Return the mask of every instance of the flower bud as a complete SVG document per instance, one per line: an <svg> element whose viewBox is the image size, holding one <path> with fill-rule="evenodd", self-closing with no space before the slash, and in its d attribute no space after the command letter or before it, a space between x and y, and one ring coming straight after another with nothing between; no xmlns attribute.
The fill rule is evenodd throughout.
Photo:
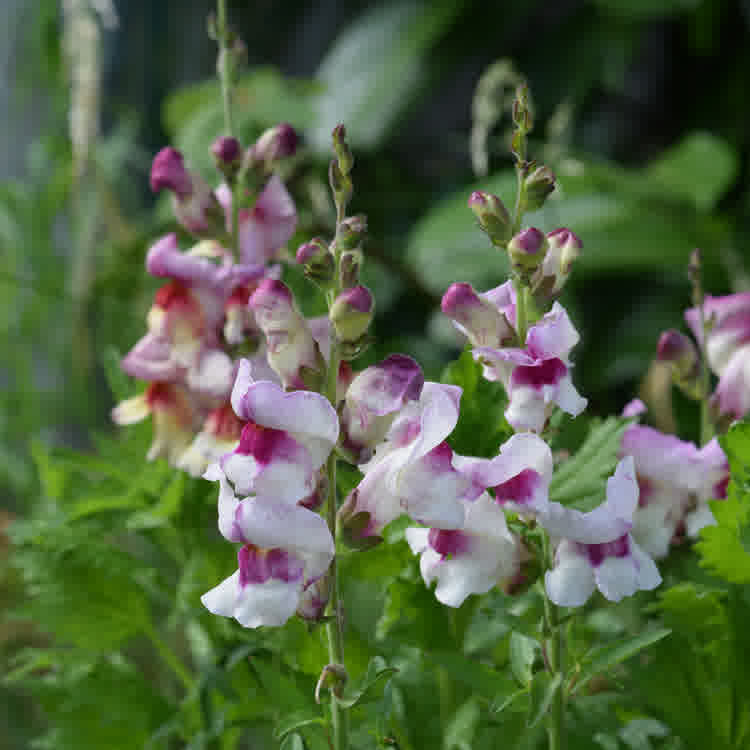
<svg viewBox="0 0 750 750"><path fill-rule="evenodd" d="M365 215L356 215L351 217L346 218L339 226L336 239L337 245L344 250L350 250L359 246L367 230L367 220Z"/></svg>
<svg viewBox="0 0 750 750"><path fill-rule="evenodd" d="M511 236L511 220L507 210L500 198L491 194L479 191L474 191L469 198L468 206L474 213L478 220L481 229L486 232L494 244L500 246L505 244Z"/></svg>
<svg viewBox="0 0 750 750"><path fill-rule="evenodd" d="M342 537L345 544L352 549L366 550L382 542L383 538L379 535L372 533L373 520L371 514L367 511L357 511L359 488L354 488L347 497L339 509L337 516L337 526L341 531Z"/></svg>
<svg viewBox="0 0 750 750"><path fill-rule="evenodd" d="M525 198L524 205L525 210L532 211L541 208L549 195L555 188L555 177L551 170L545 166L541 166L536 169L524 179Z"/></svg>
<svg viewBox="0 0 750 750"><path fill-rule="evenodd" d="M217 169L223 173L228 178L232 177L240 167L242 156L242 150L239 142L236 138L228 136L219 136L213 143L210 150L214 158Z"/></svg>
<svg viewBox="0 0 750 750"><path fill-rule="evenodd" d="M296 262L305 267L305 275L309 278L315 281L326 283L332 280L335 268L335 261L326 243L320 238L313 238L311 241L301 244L296 253Z"/></svg>
<svg viewBox="0 0 750 750"><path fill-rule="evenodd" d="M312 583L303 591L296 611L297 615L306 620L313 622L321 622L330 597L330 583L328 575L324 575L323 577Z"/></svg>
<svg viewBox="0 0 750 750"><path fill-rule="evenodd" d="M367 331L374 315L374 300L370 291L366 287L359 285L346 290L339 295L332 305L330 312L330 317L338 338L341 342L354 342L360 339Z"/></svg>
<svg viewBox="0 0 750 750"><path fill-rule="evenodd" d="M508 244L507 249L513 268L520 273L527 275L537 269L543 262L548 246L547 240L542 232L536 228L532 227L523 230L513 237Z"/></svg>
<svg viewBox="0 0 750 750"><path fill-rule="evenodd" d="M339 124L334 129L332 133L333 147L337 157L339 169L344 176L348 175L353 168L354 160L352 153L345 139L346 135L346 130L344 124Z"/></svg>
<svg viewBox="0 0 750 750"><path fill-rule="evenodd" d="M357 285L359 280L359 274L363 261L363 254L360 249L356 248L355 249L343 252L340 258L340 281L341 285L344 289L348 289Z"/></svg>
<svg viewBox="0 0 750 750"><path fill-rule="evenodd" d="M470 284L463 282L451 284L441 300L441 308L444 314L453 320L461 332L467 336L472 346L484 346L497 347L506 346L515 342L516 335L507 318L499 309L484 297L478 294Z"/></svg>
<svg viewBox="0 0 750 750"><path fill-rule="evenodd" d="M153 160L150 178L151 188L155 193L165 188L173 192L173 205L176 218L190 232L199 236L214 236L223 234L225 227L225 219L223 211L211 188L197 174L192 174L185 168L182 153L171 147L164 147Z"/></svg>
<svg viewBox="0 0 750 750"><path fill-rule="evenodd" d="M693 398L700 398L701 393L700 374L700 362L697 350L693 342L690 338L674 329L669 329L661 334L657 346L657 361L666 363L670 365L674 382L689 396Z"/></svg>
<svg viewBox="0 0 750 750"><path fill-rule="evenodd" d="M292 126L287 123L281 123L265 131L248 151L247 158L251 165L263 165L268 169L277 161L294 155L298 144L298 135Z"/></svg>
<svg viewBox="0 0 750 750"><path fill-rule="evenodd" d="M349 176L343 173L337 160L333 158L329 165L329 183L337 206L346 206L351 199L353 192L353 185Z"/></svg>
<svg viewBox="0 0 750 750"><path fill-rule="evenodd" d="M581 241L573 232L566 228L559 228L547 234L548 249L543 262L533 280L533 287L535 294L540 294L543 298L551 299L559 295L570 273L573 262L579 255L583 246Z"/></svg>

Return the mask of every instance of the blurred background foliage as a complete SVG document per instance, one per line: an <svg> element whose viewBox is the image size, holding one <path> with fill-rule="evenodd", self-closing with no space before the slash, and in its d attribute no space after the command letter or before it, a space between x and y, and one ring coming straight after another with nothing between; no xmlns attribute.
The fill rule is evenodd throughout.
<svg viewBox="0 0 750 750"><path fill-rule="evenodd" d="M299 241L332 226L325 177L331 128L344 120L356 157L354 210L367 213L370 231L366 280L378 293L377 344L369 359L397 350L416 356L434 379L461 346L437 311L444 287L458 279L486 288L504 279L504 262L476 226L465 199L478 186L508 197L514 187L504 118L480 128L487 113L473 99L479 77L496 60L510 60L498 82L496 105L517 71L529 80L537 116L530 153L551 166L560 180L557 193L530 221L546 231L566 224L583 238L584 250L564 299L583 337L577 353L576 381L596 414L618 410L642 385L661 329L680 325L690 295L684 266L693 247L704 248L708 291L716 294L746 289L750 238L748 172L750 88L750 3L745 0L512 0L500 3L460 0L329 1L229 2L230 20L247 44L249 65L237 92L236 116L245 144L270 125L287 119L306 140L288 178L300 209ZM0 489L2 518L23 517L53 498L82 502L67 479L57 487L49 447L101 448L113 401L136 388L118 373L117 360L140 336L155 283L144 274L143 262L149 242L173 226L166 202L155 202L146 187L150 158L166 142L183 149L190 164L215 182L207 147L223 125L214 74L215 48L204 32L211 2L69 0L8 1L0 9L5 140L0 149ZM145 706L140 730L147 737L161 704L148 699L143 675L115 658L90 662L105 701L116 704L123 685ZM0 747L25 747L42 716L16 684L2 689ZM142 512L148 497L165 499L163 470L156 466L136 488L109 486L102 496L116 507ZM59 715L78 715L74 686L86 671L80 663L57 673L45 706ZM44 747L118 747L106 733L76 745L76 729L60 722ZM149 616L105 628L113 645L134 634L152 636ZM17 623L0 628L0 648L8 655L34 635ZM1 597L10 602L20 589L17 574L3 564ZM162 506L163 518L134 520L132 529L158 529L181 510ZM141 586L168 589L175 581L149 582L150 567L130 593L135 612ZM301 275L289 267L289 282L301 289ZM308 294L305 305L311 315L320 302ZM211 566L209 554L190 564ZM60 606L76 608L66 593ZM94 477L97 465L78 470ZM75 506L83 519L91 510ZM38 548L36 554L64 554Z"/></svg>

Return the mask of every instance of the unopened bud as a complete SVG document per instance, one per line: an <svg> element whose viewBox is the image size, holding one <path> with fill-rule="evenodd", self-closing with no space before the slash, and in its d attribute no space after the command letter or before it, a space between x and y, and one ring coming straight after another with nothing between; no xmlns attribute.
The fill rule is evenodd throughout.
<svg viewBox="0 0 750 750"><path fill-rule="evenodd" d="M511 238L511 220L508 212L501 199L493 194L478 191L474 191L469 198L468 205L477 218L481 229L487 233L493 243L498 246L504 245Z"/></svg>
<svg viewBox="0 0 750 750"><path fill-rule="evenodd" d="M357 510L359 489L355 488L347 497L337 513L337 526L341 531L342 538L345 544L352 549L365 550L377 545L384 540L381 536L371 533L372 520L370 512Z"/></svg>
<svg viewBox="0 0 750 750"><path fill-rule="evenodd" d="M542 207L547 197L555 190L555 177L552 171L546 166L539 166L524 179L525 198L524 205L525 210L532 211L536 210Z"/></svg>
<svg viewBox="0 0 750 750"><path fill-rule="evenodd" d="M294 155L298 144L298 135L292 126L287 123L282 123L266 130L248 150L246 157L247 163L252 167L262 166L266 171L270 171L276 162Z"/></svg>
<svg viewBox="0 0 750 750"><path fill-rule="evenodd" d="M330 597L330 582L328 576L324 576L311 584L302 593L296 613L303 619L313 622L320 622L324 616L324 612Z"/></svg>
<svg viewBox="0 0 750 750"><path fill-rule="evenodd" d="M538 229L531 227L520 232L511 239L507 247L512 266L517 271L526 275L537 269L543 262L548 245L545 235Z"/></svg>
<svg viewBox="0 0 750 750"><path fill-rule="evenodd" d="M336 240L339 247L344 250L350 250L359 246L367 230L367 220L365 215L356 215L351 217L346 218L339 226Z"/></svg>
<svg viewBox="0 0 750 750"><path fill-rule="evenodd" d="M533 123L529 100L529 91L527 83L522 83L517 87L515 97L512 108L512 118L517 129L528 133L533 128Z"/></svg>
<svg viewBox="0 0 750 750"><path fill-rule="evenodd" d="M183 199L189 197L193 191L193 183L191 177L184 164L184 159L180 151L171 147L165 147L159 151L153 159L150 176L150 184L153 192L158 192L165 188L171 191L179 198Z"/></svg>
<svg viewBox="0 0 750 750"><path fill-rule="evenodd" d="M337 206L346 206L351 199L353 192L353 187L351 179L341 171L338 160L334 159L330 161L329 170L329 183Z"/></svg>
<svg viewBox="0 0 750 750"><path fill-rule="evenodd" d="M239 142L236 138L228 136L219 136L213 143L210 150L214 158L217 169L221 171L226 177L232 177L240 167L242 156L242 150Z"/></svg>
<svg viewBox="0 0 750 750"><path fill-rule="evenodd" d="M357 286L359 279L359 275L363 262L363 254L360 249L356 248L355 249L343 252L340 258L340 281L342 288L347 289Z"/></svg>
<svg viewBox="0 0 750 750"><path fill-rule="evenodd" d="M348 175L352 170L354 163L354 159L351 151L346 141L346 130L344 124L339 124L334 129L332 133L333 147L337 157L339 168L343 175Z"/></svg>
<svg viewBox="0 0 750 750"><path fill-rule="evenodd" d="M374 316L374 300L370 291L365 287L360 285L346 290L339 295L331 306L330 317L338 338L342 342L354 342L363 337L370 325Z"/></svg>
<svg viewBox="0 0 750 750"><path fill-rule="evenodd" d="M335 261L326 243L320 238L314 238L299 247L296 253L296 262L305 267L305 275L313 280L321 282L327 282L332 279L335 268Z"/></svg>
<svg viewBox="0 0 750 750"><path fill-rule="evenodd" d="M671 367L674 382L689 396L695 398L700 398L701 393L700 374L700 360L696 347L690 338L673 328L662 333L659 339L657 347L657 361L668 363Z"/></svg>
<svg viewBox="0 0 750 750"><path fill-rule="evenodd" d="M571 271L573 262L580 254L583 244L576 234L566 228L559 228L547 234L548 249L543 262L532 282L534 293L546 299L551 299L559 295Z"/></svg>

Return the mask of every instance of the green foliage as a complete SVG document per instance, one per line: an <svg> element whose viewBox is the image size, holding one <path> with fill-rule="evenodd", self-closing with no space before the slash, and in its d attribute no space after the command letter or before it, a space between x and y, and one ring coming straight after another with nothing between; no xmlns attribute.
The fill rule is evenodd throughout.
<svg viewBox="0 0 750 750"><path fill-rule="evenodd" d="M701 556L701 564L718 576L731 583L740 584L750 582L750 423L742 422L732 426L727 434L719 440L730 462L731 477L727 499L712 501L711 508L717 524L705 527L701 532L701 539L696 546Z"/></svg>
<svg viewBox="0 0 750 750"><path fill-rule="evenodd" d="M588 435L572 456L560 464L556 469L550 484L550 498L565 505L572 505L582 510L591 510L604 500L607 478L612 475L617 463L623 433L629 423L625 418L609 417L604 420L592 420Z"/></svg>

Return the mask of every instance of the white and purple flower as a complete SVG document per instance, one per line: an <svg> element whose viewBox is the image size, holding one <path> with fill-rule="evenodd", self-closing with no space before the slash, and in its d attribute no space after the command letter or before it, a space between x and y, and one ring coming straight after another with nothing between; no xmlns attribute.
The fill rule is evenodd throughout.
<svg viewBox="0 0 750 750"><path fill-rule="evenodd" d="M462 528L453 530L433 528L407 528L406 538L413 552L420 555L420 568L424 581L428 585L437 580L435 592L437 599L448 606L459 607L470 594L484 594L495 586L514 578L520 571L523 548L519 539L512 534L508 528L503 510L486 492L477 499L465 504L465 520Z"/></svg>
<svg viewBox="0 0 750 750"><path fill-rule="evenodd" d="M367 543L369 537L377 537L386 525L404 513L421 523L439 528L454 529L462 527L465 513L462 500L476 498L482 491L453 467L453 451L445 440L457 423L461 389L455 386L426 382L418 401L413 401L404 406L392 424L383 443L379 445L372 459L361 467L365 477L348 497L341 509L341 519L353 544Z"/></svg>
<svg viewBox="0 0 750 750"><path fill-rule="evenodd" d="M722 297L706 296L703 305L703 314L708 330L705 340L701 324L701 317L699 308L691 308L685 312L685 318L697 340L705 349L709 366L720 379L713 398L720 413L740 420L750 409L750 292L744 292Z"/></svg>
<svg viewBox="0 0 750 750"><path fill-rule="evenodd" d="M548 511L538 519L555 541L554 567L545 574L545 585L549 597L557 605L570 607L583 606L597 587L608 600L615 602L640 590L649 590L659 586L661 578L654 562L640 547L629 533L632 526L632 517L638 502L638 486L632 457L627 457L618 464L614 475L607 481L606 502L587 514L552 502Z"/></svg>

